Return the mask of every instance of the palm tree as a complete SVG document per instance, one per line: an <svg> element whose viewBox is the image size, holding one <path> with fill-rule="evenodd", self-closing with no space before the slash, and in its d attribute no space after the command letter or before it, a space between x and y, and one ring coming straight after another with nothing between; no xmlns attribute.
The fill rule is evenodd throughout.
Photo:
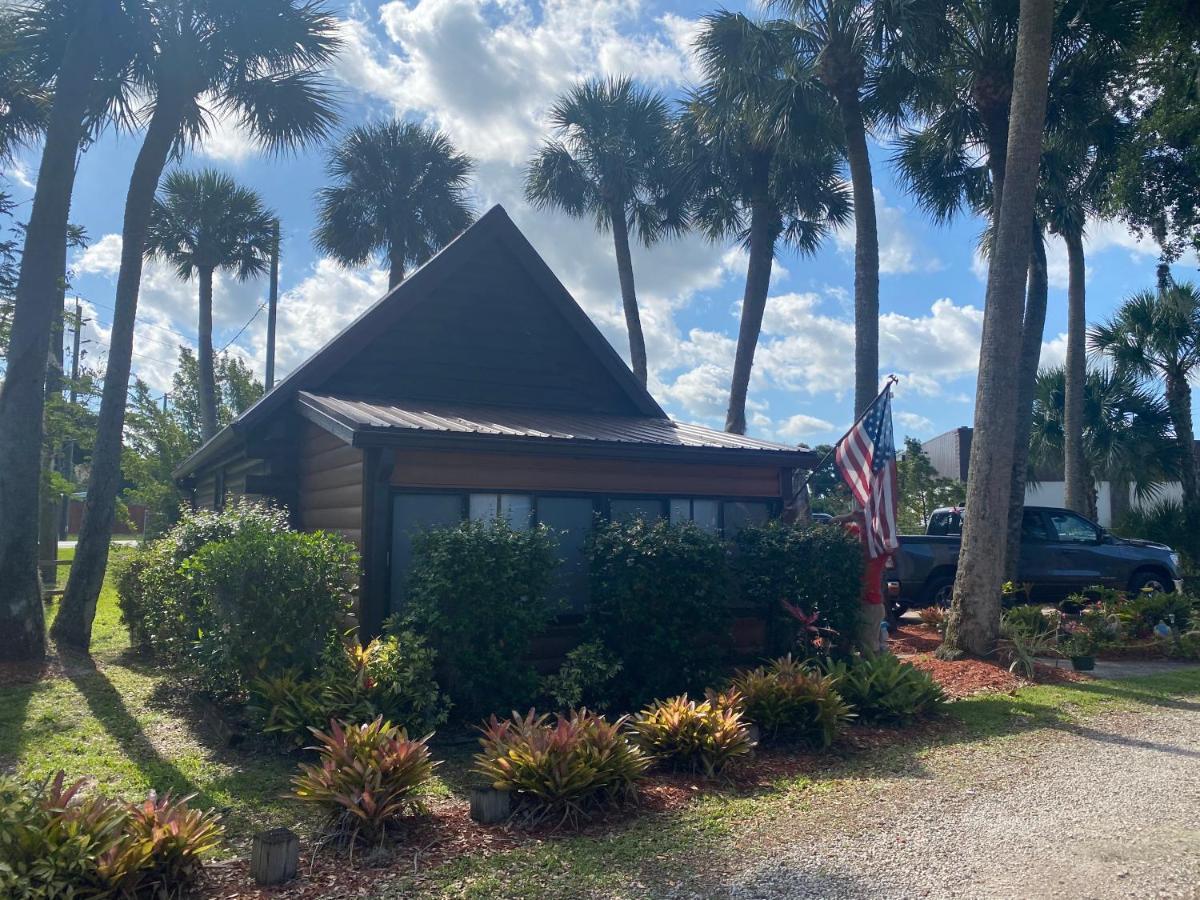
<svg viewBox="0 0 1200 900"><path fill-rule="evenodd" d="M677 198L669 197L676 180L671 150L671 126L667 103L660 94L638 87L628 78L589 80L575 86L552 106L549 116L555 139L546 141L530 163L526 174L525 195L538 208L557 208L574 217L593 216L598 230L612 232L633 371L644 386L647 381L647 357L636 295L629 240L630 229L634 229L647 248L667 233L680 233L685 225Z"/></svg>
<svg viewBox="0 0 1200 900"><path fill-rule="evenodd" d="M1194 440L1190 378L1200 365L1200 290L1191 283L1169 283L1163 290L1138 292L1127 299L1108 322L1093 329L1089 336L1090 348L1107 356L1119 373L1126 374L1145 383L1162 383L1180 457L1180 479L1183 490L1185 511L1194 518L1200 510L1199 484Z"/></svg>
<svg viewBox="0 0 1200 900"><path fill-rule="evenodd" d="M355 128L346 135L330 155L327 169L336 184L318 193L318 225L314 238L317 248L347 266L363 264L379 253L389 264L389 289L401 283L408 266L422 264L469 225L475 216L466 197L474 161L457 151L446 135L411 122L395 121Z"/></svg>
<svg viewBox="0 0 1200 900"><path fill-rule="evenodd" d="M748 385L767 298L774 255L779 241L806 255L814 253L832 229L850 220L851 202L839 171L838 125L804 55L801 33L791 23L775 21L757 24L741 14L722 12L706 16L696 45L706 81L688 98L677 126L682 159L686 169L695 223L712 241L735 237L748 251L747 273L725 430L744 434Z"/></svg>
<svg viewBox="0 0 1200 900"><path fill-rule="evenodd" d="M231 177L210 169L198 173L174 172L167 176L161 195L152 208L146 241L146 257L162 259L172 264L180 278L187 281L195 274L199 285L198 364L202 437L206 440L215 434L218 426L216 386L212 340L214 274L218 269L232 272L241 281L264 273L269 266L275 238L273 214L266 210L258 193L238 185Z"/></svg>
<svg viewBox="0 0 1200 900"><path fill-rule="evenodd" d="M47 358L65 266L68 215L81 143L122 109L132 47L126 4L109 0L45 0L20 8L5 36L14 43L5 64L15 81L53 90L53 99L46 114L44 140L34 196L25 235L11 318L5 379L0 391L0 660L41 658L45 651L44 620L37 568L37 529L30 527L31 511L38 509ZM8 147L28 135L33 123L24 124L13 118L5 125ZM31 104L18 101L12 111L27 115Z"/></svg>
<svg viewBox="0 0 1200 900"><path fill-rule="evenodd" d="M1020 350L1027 267L1045 121L1054 8L1054 0L1021 0L1002 199L997 220L995 246L990 261L977 388L974 438L972 443L967 501L972 513L964 533L943 650L948 655L967 653L983 656L992 652L999 634L1001 577L1004 556L995 551L1005 546L1019 381L1013 362Z"/></svg>
<svg viewBox="0 0 1200 900"><path fill-rule="evenodd" d="M150 39L137 69L148 122L141 149L136 158L125 203L121 259L105 380L81 529L70 576L53 632L58 641L86 649L107 560L116 498L120 483L121 442L128 392L136 313L147 231L158 183L169 156L180 153L205 135L214 109L231 116L267 150L280 152L325 135L336 117L318 74L339 48L336 18L313 0L257 0L253 3L228 3L223 0L163 0L151 6Z"/></svg>
<svg viewBox="0 0 1200 900"><path fill-rule="evenodd" d="M1109 480L1115 501L1128 501L1129 485L1141 501L1152 501L1161 491L1163 484L1177 477L1179 456L1166 403L1141 386L1129 374L1119 374L1107 367L1088 370L1085 384L1083 410L1083 467L1088 501L1081 513L1097 520L1097 482ZM1040 371L1035 388L1029 458L1031 468L1063 468L1066 445L1066 374L1063 367Z"/></svg>

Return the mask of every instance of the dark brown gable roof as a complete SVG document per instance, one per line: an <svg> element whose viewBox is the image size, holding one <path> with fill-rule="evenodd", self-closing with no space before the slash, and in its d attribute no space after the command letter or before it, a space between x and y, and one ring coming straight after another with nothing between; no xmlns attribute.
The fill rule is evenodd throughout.
<svg viewBox="0 0 1200 900"><path fill-rule="evenodd" d="M182 478L234 445L236 436L250 431L293 403L298 391L333 392L337 394L412 397L448 402L474 400L501 405L531 405L667 419L666 415L498 204L446 247L366 311L231 424L202 446L175 471ZM495 377L500 365L514 377L504 397Z"/></svg>

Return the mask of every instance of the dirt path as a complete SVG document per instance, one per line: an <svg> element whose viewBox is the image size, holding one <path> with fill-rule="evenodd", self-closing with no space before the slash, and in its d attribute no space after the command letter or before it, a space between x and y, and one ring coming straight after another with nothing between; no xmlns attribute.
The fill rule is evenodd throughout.
<svg viewBox="0 0 1200 900"><path fill-rule="evenodd" d="M1200 898L1200 702L1176 701L1171 707L1102 716L1079 726L1010 737L984 744L940 748L927 755L913 771L869 780L843 796L815 800L810 811L785 823L766 823L743 840L747 861L742 869L704 887L687 885L679 896L751 898L1128 898Z"/></svg>

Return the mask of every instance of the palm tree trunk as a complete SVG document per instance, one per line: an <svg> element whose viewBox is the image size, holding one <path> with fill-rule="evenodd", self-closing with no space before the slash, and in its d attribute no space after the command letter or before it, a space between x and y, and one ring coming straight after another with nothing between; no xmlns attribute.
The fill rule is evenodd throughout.
<svg viewBox="0 0 1200 900"><path fill-rule="evenodd" d="M198 273L199 287L198 358L199 405L200 405L202 439L207 440L217 433L217 408L213 343L213 270L209 268L201 268Z"/></svg>
<svg viewBox="0 0 1200 900"><path fill-rule="evenodd" d="M1192 416L1191 389L1186 377L1169 376L1165 380L1165 398L1167 402L1181 456L1180 478L1185 510L1196 511L1200 506L1196 459Z"/></svg>
<svg viewBox="0 0 1200 900"><path fill-rule="evenodd" d="M746 404L749 381L769 288L774 249L773 216L767 193L767 163L761 160L753 164L758 168L756 181L760 184L756 196L751 203L751 213L748 266L725 428L728 433L744 434L746 429Z"/></svg>
<svg viewBox="0 0 1200 900"><path fill-rule="evenodd" d="M389 255L389 291L393 289L402 282L405 276L405 267L404 254L398 245L389 245L388 257Z"/></svg>
<svg viewBox="0 0 1200 900"><path fill-rule="evenodd" d="M879 246L872 174L862 113L857 89L839 92L838 101L845 137L854 205L855 237L855 417L861 415L879 392Z"/></svg>
<svg viewBox="0 0 1200 900"><path fill-rule="evenodd" d="M1118 526L1128 514L1131 507L1130 495L1131 483L1125 478L1118 475L1109 480L1110 492L1110 513L1111 525Z"/></svg>
<svg viewBox="0 0 1200 900"><path fill-rule="evenodd" d="M610 211L615 252L623 307L629 342L632 369L643 387L647 384L648 373L645 343L636 295L627 224L624 209L614 204Z"/></svg>
<svg viewBox="0 0 1200 900"><path fill-rule="evenodd" d="M38 534L39 555L41 564L41 577L43 585L56 585L58 580L57 554L59 515L59 499L50 488L51 472L55 469L62 447L57 448L49 441L43 440L42 483L39 501ZM65 276L60 282L51 335L50 350L47 360L44 391L46 407L44 418L49 415L55 397L61 398L64 370L64 326L66 281ZM63 272L66 272L66 248L64 244Z"/></svg>
<svg viewBox="0 0 1200 900"><path fill-rule="evenodd" d="M118 277L105 378L80 533L60 611L51 632L59 643L86 650L90 643L91 631L108 557L117 494L121 483L121 450L146 231L158 182L180 128L184 98L161 89L129 182L123 222L121 262Z"/></svg>
<svg viewBox="0 0 1200 900"><path fill-rule="evenodd" d="M999 633L1001 579L1003 570L1018 395L1018 367L1013 364L1019 355L1022 341L1023 304L1046 105L1054 0L1021 0L1003 199L989 268L967 496L968 510L943 649L946 657L969 653L982 656L992 653Z"/></svg>
<svg viewBox="0 0 1200 900"><path fill-rule="evenodd" d="M15 299L4 383L0 388L0 661L39 659L45 654L44 614L37 568L38 535L30 520L38 508L47 356L56 300L63 279L69 209L75 176L75 167L92 80L99 62L99 42L95 34L110 1L95 0L84 7L68 40L56 83L29 221L27 225Z"/></svg>
<svg viewBox="0 0 1200 900"><path fill-rule="evenodd" d="M1082 234L1068 229L1063 235L1068 255L1068 312L1064 402L1064 455L1065 507L1081 514L1090 505L1087 501L1088 488L1083 438L1084 392L1086 377L1086 321L1085 264Z"/></svg>
<svg viewBox="0 0 1200 900"><path fill-rule="evenodd" d="M1013 435L1013 460L1009 503L1004 576L1006 580L1017 580L1020 557L1020 540L1027 476L1033 402L1046 316L1048 296L1048 275L1044 237L1039 226L1035 222L1032 233L1032 248L1029 265L1026 306L1022 331L1021 353L1018 362L1018 392L1016 425Z"/></svg>

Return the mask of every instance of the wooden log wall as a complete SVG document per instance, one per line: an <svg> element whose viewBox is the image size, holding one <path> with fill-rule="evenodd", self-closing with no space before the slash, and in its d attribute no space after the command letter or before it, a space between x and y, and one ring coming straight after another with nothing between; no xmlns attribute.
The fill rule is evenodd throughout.
<svg viewBox="0 0 1200 900"><path fill-rule="evenodd" d="M363 452L314 425L306 423L300 455L299 525L306 530L324 530L339 533L362 550L363 524Z"/></svg>

